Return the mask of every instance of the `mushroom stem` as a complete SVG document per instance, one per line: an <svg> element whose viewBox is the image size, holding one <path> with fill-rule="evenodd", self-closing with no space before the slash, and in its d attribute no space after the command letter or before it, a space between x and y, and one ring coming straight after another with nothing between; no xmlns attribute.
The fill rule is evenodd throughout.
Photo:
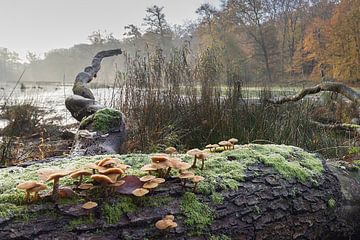
<svg viewBox="0 0 360 240"><path fill-rule="evenodd" d="M34 201L37 201L39 199L39 195L38 192L35 192L34 195Z"/></svg>
<svg viewBox="0 0 360 240"><path fill-rule="evenodd" d="M200 169L203 170L204 168L204 161L206 160L202 159L202 164Z"/></svg>
<svg viewBox="0 0 360 240"><path fill-rule="evenodd" d="M196 183L198 182L194 183L193 191L195 194L196 190L198 183Z"/></svg>
<svg viewBox="0 0 360 240"><path fill-rule="evenodd" d="M165 179L170 175L171 167L168 167L167 171L164 177Z"/></svg>
<svg viewBox="0 0 360 240"><path fill-rule="evenodd" d="M58 200L59 196L58 192L59 186L59 178L55 178L54 181L52 195L52 200L56 202Z"/></svg>
<svg viewBox="0 0 360 240"><path fill-rule="evenodd" d="M31 201L30 200L30 192L28 191L26 191L25 200L27 202Z"/></svg>
<svg viewBox="0 0 360 240"><path fill-rule="evenodd" d="M192 168L196 168L197 157L195 155L194 160L194 161L191 167Z"/></svg>
<svg viewBox="0 0 360 240"><path fill-rule="evenodd" d="M77 186L81 185L83 179L83 175L80 175L79 181L77 185Z"/></svg>

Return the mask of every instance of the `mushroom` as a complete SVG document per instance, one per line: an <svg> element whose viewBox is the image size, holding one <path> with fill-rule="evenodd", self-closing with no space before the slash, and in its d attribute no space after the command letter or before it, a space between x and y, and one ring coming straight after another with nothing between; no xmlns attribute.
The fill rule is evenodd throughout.
<svg viewBox="0 0 360 240"><path fill-rule="evenodd" d="M212 152L213 146L212 144L209 144L204 147L207 149L209 149L210 152Z"/></svg>
<svg viewBox="0 0 360 240"><path fill-rule="evenodd" d="M79 184L78 189L83 190L87 190L92 188L93 186L93 184L89 183L85 183L80 185Z"/></svg>
<svg viewBox="0 0 360 240"><path fill-rule="evenodd" d="M165 153L169 154L170 156L178 151L176 149L175 147L169 147L165 149Z"/></svg>
<svg viewBox="0 0 360 240"><path fill-rule="evenodd" d="M39 198L39 192L44 190L47 189L47 186L44 184L39 183L39 186L37 186L31 189L29 189L29 193L34 193L34 201L37 201Z"/></svg>
<svg viewBox="0 0 360 240"><path fill-rule="evenodd" d="M227 141L230 142L232 145L232 149L236 148L235 147L235 144L238 143L238 139L234 138L232 138Z"/></svg>
<svg viewBox="0 0 360 240"><path fill-rule="evenodd" d="M109 195L108 194L107 188L106 188L108 185L113 183L117 181L114 181L109 177L105 175L97 174L93 174L95 175L91 175L91 177L94 181L98 182L103 186L105 187L105 196Z"/></svg>
<svg viewBox="0 0 360 240"><path fill-rule="evenodd" d="M35 194L36 195L37 195L38 192L47 188L46 185L39 183L38 183L35 181L27 181L22 183L21 183L16 186L19 189L24 190L26 191L25 200L27 202L31 201L30 200L30 194L34 192ZM36 200L38 196L36 196L35 197Z"/></svg>
<svg viewBox="0 0 360 240"><path fill-rule="evenodd" d="M140 181L145 182L147 182L156 178L156 177L151 175L147 175L142 177L141 176Z"/></svg>
<svg viewBox="0 0 360 240"><path fill-rule="evenodd" d="M143 188L148 189L152 189L156 188L159 184L159 183L151 181L146 182L143 186Z"/></svg>
<svg viewBox="0 0 360 240"><path fill-rule="evenodd" d="M98 171L107 169L104 167L102 167L98 165L95 163L91 163L86 166L91 169L92 169L94 175L96 173L96 169Z"/></svg>
<svg viewBox="0 0 360 240"><path fill-rule="evenodd" d="M90 201L88 202L87 202L81 206L83 209L89 210L94 208L98 206L99 205L95 202Z"/></svg>
<svg viewBox="0 0 360 240"><path fill-rule="evenodd" d="M182 160L176 159L171 159L171 161L173 168L179 170L180 173L185 170L186 170L190 169L192 165L188 163L184 162L180 161Z"/></svg>
<svg viewBox="0 0 360 240"><path fill-rule="evenodd" d="M137 189L136 189L133 191L132 192L133 195L139 197L141 197L147 194L148 192L149 194L149 190L148 190L144 188L139 188Z"/></svg>
<svg viewBox="0 0 360 240"><path fill-rule="evenodd" d="M204 180L204 177L200 176L194 176L192 179L192 181L194 184L193 192L197 191L196 190L196 186L197 188L198 183Z"/></svg>
<svg viewBox="0 0 360 240"><path fill-rule="evenodd" d="M223 149L225 150L232 146L232 144L228 141L221 141L218 143L221 147L225 148Z"/></svg>
<svg viewBox="0 0 360 240"><path fill-rule="evenodd" d="M194 156L194 161L191 167L194 168L196 167L196 161L198 157L199 154L203 153L202 151L196 148L191 150L190 150L186 153L189 155Z"/></svg>
<svg viewBox="0 0 360 240"><path fill-rule="evenodd" d="M195 176L194 173L190 172L181 172L183 173L179 173L181 174L177 176L183 181L183 185L185 188L186 183L186 179L190 179L194 177Z"/></svg>
<svg viewBox="0 0 360 240"><path fill-rule="evenodd" d="M88 176L92 175L92 173L85 170L79 170L75 172L71 174L70 173L70 177L75 179L78 178L79 178L79 182L75 185L77 186L81 185L83 178L83 176Z"/></svg>
<svg viewBox="0 0 360 240"><path fill-rule="evenodd" d="M204 168L204 163L206 159L207 155L203 152L202 152L198 154L197 157L199 159L203 162L202 163L200 170L203 170Z"/></svg>
<svg viewBox="0 0 360 240"><path fill-rule="evenodd" d="M150 176L152 173L152 171L156 171L158 169L151 164L147 164L145 165L139 170L143 171L147 171L149 174Z"/></svg>
<svg viewBox="0 0 360 240"><path fill-rule="evenodd" d="M165 181L165 179L163 178L155 178L150 181L154 182L158 183L158 184L166 182Z"/></svg>
<svg viewBox="0 0 360 240"><path fill-rule="evenodd" d="M176 222L174 222L174 216L172 215L167 215L162 219L158 221L155 223L155 227L160 230L164 230L174 228L178 227Z"/></svg>
<svg viewBox="0 0 360 240"><path fill-rule="evenodd" d="M109 186L111 189L111 193L114 192L115 192L116 187L118 187L122 186L125 182L124 180L120 180L116 182L109 185Z"/></svg>
<svg viewBox="0 0 360 240"><path fill-rule="evenodd" d="M58 197L59 197L58 195L59 183L59 179L70 174L70 172L66 171L60 171L55 173L54 173L49 176L46 180L46 182L53 180L54 181L53 186L52 197L53 201L57 201Z"/></svg>
<svg viewBox="0 0 360 240"><path fill-rule="evenodd" d="M114 159L110 157L107 157L95 163L99 166L105 167L108 166L117 164L118 162Z"/></svg>

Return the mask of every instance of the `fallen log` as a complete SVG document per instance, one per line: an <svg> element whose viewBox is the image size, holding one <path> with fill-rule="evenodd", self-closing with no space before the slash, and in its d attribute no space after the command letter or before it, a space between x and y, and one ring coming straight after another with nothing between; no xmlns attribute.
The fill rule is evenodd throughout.
<svg viewBox="0 0 360 240"><path fill-rule="evenodd" d="M195 169L196 174L206 178L199 184L198 191L194 194L191 186L182 187L178 178L172 176L147 196L139 198L115 193L109 197L97 194L86 196L100 205L95 210L89 212L78 209L86 199L62 200L56 204L44 201L27 206L20 202L21 194L12 190L17 183L24 179L34 178L31 174L38 169L54 165L63 168L76 168L101 158L100 156L89 158L67 159L28 166L24 168L16 167L0 170L0 194L0 239L149 239L350 239L358 239L360 235L360 196L359 173L351 173L328 164L323 160L298 148L281 145L249 145L237 146L234 150L211 154L206 161L204 170ZM149 155L115 155L122 163L133 165L128 174L137 174L140 166L149 162ZM162 231L155 228L155 223L168 214L172 214L178 227L168 230ZM191 161L187 156L177 155L181 159Z"/></svg>

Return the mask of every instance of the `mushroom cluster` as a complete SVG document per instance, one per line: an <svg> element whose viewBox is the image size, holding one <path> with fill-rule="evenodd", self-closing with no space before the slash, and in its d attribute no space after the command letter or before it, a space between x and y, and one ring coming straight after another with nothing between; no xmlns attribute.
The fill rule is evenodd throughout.
<svg viewBox="0 0 360 240"><path fill-rule="evenodd" d="M31 200L31 196L32 192L34 194L33 198L33 202L34 201L38 200L39 196L39 192L43 190L47 189L47 187L46 185L41 183L37 183L36 181L27 181L17 185L17 188L22 190L26 191L25 200L26 202L30 202Z"/></svg>
<svg viewBox="0 0 360 240"><path fill-rule="evenodd" d="M219 149L224 150L234 149L235 148L235 144L238 143L238 139L234 138L230 138L229 140L225 141L226 140L221 141L217 144L210 144L206 145L206 149L207 149L211 152L215 152Z"/></svg>

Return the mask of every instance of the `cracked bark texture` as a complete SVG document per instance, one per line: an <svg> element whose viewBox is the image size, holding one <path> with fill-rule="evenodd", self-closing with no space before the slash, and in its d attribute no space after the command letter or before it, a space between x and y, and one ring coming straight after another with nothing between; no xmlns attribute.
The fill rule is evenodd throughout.
<svg viewBox="0 0 360 240"><path fill-rule="evenodd" d="M223 234L233 239L351 239L359 239L360 235L359 184L359 175L351 176L346 172L341 172L337 169L331 170L326 164L324 174L318 177L316 183L302 183L293 179L285 179L272 168L259 164L247 167L246 177L237 190L227 191L217 191L225 198L221 204L212 203L210 196L197 194L198 199L202 202L208 204L214 212L214 221L200 235L191 235L192 227L185 224L185 217L180 208L182 196L185 190L180 187L179 180L173 179L167 182L152 193L155 196L170 196L174 199L166 204L156 207L149 207L141 208L132 213L124 214L116 224L108 224L101 209L103 201L99 200L100 206L94 214L94 223L82 225L70 230L65 227L71 220L87 214L72 205L63 205L43 204L30 211L39 212L50 209L56 212L56 217L49 215L40 215L26 221L13 219L9 219L0 221L0 239L200 239L208 239L212 236ZM155 222L170 213L175 215L175 220L178 224L178 228L165 232L161 232L154 227ZM334 199L336 203L334 207L329 206L329 199ZM120 201L113 199L109 199L106 201Z"/></svg>

